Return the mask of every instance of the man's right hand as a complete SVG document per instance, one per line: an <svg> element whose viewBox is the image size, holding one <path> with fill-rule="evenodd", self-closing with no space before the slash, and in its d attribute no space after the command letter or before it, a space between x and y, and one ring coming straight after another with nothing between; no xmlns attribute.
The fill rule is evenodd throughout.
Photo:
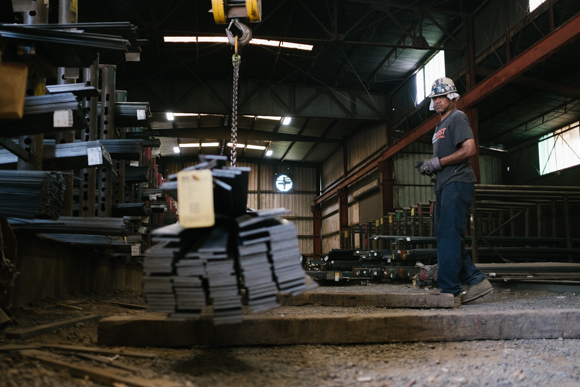
<svg viewBox="0 0 580 387"><path fill-rule="evenodd" d="M439 157L433 157L433 158L425 160L423 162L420 168L418 169L420 174L425 175L432 176L434 173L442 170L442 167L440 163Z"/></svg>

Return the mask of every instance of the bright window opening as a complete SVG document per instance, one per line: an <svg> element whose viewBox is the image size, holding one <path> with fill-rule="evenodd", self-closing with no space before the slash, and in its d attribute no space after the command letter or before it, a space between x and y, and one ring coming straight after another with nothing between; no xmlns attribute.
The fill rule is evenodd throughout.
<svg viewBox="0 0 580 387"><path fill-rule="evenodd" d="M529 11L530 13L534 11L537 8L543 3L546 1L544 0L529 0Z"/></svg>
<svg viewBox="0 0 580 387"><path fill-rule="evenodd" d="M444 51L439 51L416 75L416 83L417 87L415 104L418 105L431 93L431 87L433 82L437 79L445 76L445 62Z"/></svg>
<svg viewBox="0 0 580 387"><path fill-rule="evenodd" d="M540 174L543 175L574 166L580 164L580 136L579 121L573 124L560 129L552 133L542 137L538 143L539 161L539 166Z"/></svg>

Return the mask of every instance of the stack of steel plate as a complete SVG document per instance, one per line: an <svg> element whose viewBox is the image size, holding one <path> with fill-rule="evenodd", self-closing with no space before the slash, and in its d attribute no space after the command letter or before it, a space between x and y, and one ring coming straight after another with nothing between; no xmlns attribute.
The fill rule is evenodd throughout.
<svg viewBox="0 0 580 387"><path fill-rule="evenodd" d="M169 313L169 319L188 319L197 317L206 305L211 304L213 308L213 319L215 324L233 323L242 321L242 294L246 292L248 305L254 312L266 310L278 306L278 293L298 294L316 285L309 282L301 266L296 226L279 217L288 213L287 209L277 209L246 212L249 168L233 168L224 166L226 158L222 156L204 156L201 163L188 169L211 169L214 183L213 193L214 199L215 225L211 227L185 229L178 223L163 227L152 232L153 240L159 243L146 252L144 262L144 284L150 311ZM177 175L173 175L160 187L164 192L177 199Z"/></svg>
<svg viewBox="0 0 580 387"><path fill-rule="evenodd" d="M295 295L303 292L309 288L301 264L297 230L294 224L286 220L280 218L280 216L289 214L288 210L282 208L254 211L237 218L238 225L240 230L239 235L241 243L239 250L240 257L254 254L267 253L271 266L273 278L280 293L291 293ZM249 287L248 295L252 300L252 291ZM254 297L265 294L257 291Z"/></svg>
<svg viewBox="0 0 580 387"><path fill-rule="evenodd" d="M254 311L266 310L279 305L276 296L279 284L273 272L272 256L270 246L273 240L269 231L278 225L278 220L270 216L258 216L265 215L265 211L258 211L237 218L239 230L239 260L245 287L247 291L248 305ZM276 214L283 215L289 213L284 208ZM272 210L266 210L272 213Z"/></svg>

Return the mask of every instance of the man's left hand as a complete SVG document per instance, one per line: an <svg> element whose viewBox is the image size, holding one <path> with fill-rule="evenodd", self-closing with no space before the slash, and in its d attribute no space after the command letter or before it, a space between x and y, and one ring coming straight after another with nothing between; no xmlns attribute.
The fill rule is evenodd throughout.
<svg viewBox="0 0 580 387"><path fill-rule="evenodd" d="M435 157L430 159L424 160L422 165L419 169L419 171L422 175L426 175L431 176L435 173L442 170L442 166L441 166L439 157Z"/></svg>

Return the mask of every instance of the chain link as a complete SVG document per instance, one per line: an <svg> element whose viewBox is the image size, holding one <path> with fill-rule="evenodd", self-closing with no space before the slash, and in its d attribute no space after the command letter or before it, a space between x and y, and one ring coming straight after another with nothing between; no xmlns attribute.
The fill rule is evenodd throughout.
<svg viewBox="0 0 580 387"><path fill-rule="evenodd" d="M231 138L232 147L231 150L231 166L236 168L237 158L237 147L238 143L237 136L237 125L238 95L239 73L239 69L241 60L241 56L236 53L232 56L233 68L233 86L232 109L232 115Z"/></svg>

